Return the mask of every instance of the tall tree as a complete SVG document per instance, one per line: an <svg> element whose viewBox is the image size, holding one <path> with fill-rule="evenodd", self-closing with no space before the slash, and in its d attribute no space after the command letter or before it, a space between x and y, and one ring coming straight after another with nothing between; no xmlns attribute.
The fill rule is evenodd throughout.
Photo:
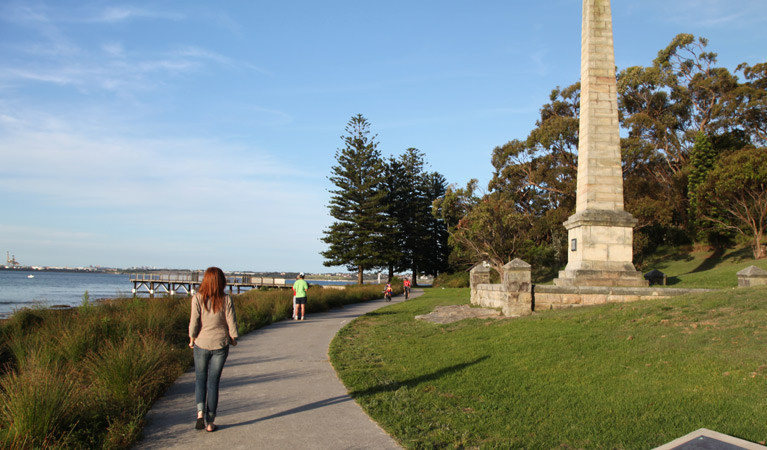
<svg viewBox="0 0 767 450"><path fill-rule="evenodd" d="M429 213L426 218L427 224L427 250L422 256L422 261L419 265L424 273L435 276L447 270L448 269L450 249L448 242L449 237L447 223L443 220ZM431 210L433 202L445 195L447 188L447 182L444 176L437 172L431 172L424 176L426 196L430 202L427 206L427 211Z"/></svg>
<svg viewBox="0 0 767 450"><path fill-rule="evenodd" d="M329 178L336 188L330 191L332 195L329 206L330 214L336 221L324 233L323 242L329 245L329 249L321 253L326 259L324 266L346 265L351 272L356 270L358 283L363 284L363 272L385 264L387 247L393 222L387 214L384 164L380 152L377 148L376 135L370 137L370 124L363 115L359 114L350 119L345 129L347 135L341 136L345 147L336 151L337 164L332 167L332 174Z"/></svg>
<svg viewBox="0 0 767 450"><path fill-rule="evenodd" d="M718 156L710 141L705 133L701 131L698 134L690 155L690 161L688 165L688 197L690 213L693 217L699 216L698 203L698 187L705 182L709 172L714 166L717 161Z"/></svg>
<svg viewBox="0 0 767 450"><path fill-rule="evenodd" d="M755 259L767 257L767 252L763 243L767 229L767 148L751 148L734 151L721 158L715 167L709 172L705 183L700 185L697 190L698 208L703 219L708 221L715 227L736 232L751 245Z"/></svg>
<svg viewBox="0 0 767 450"><path fill-rule="evenodd" d="M453 230L450 237L452 244L462 249L460 255L467 257L465 262L469 264L485 260L503 279L504 265L516 257L524 257L525 250L533 245L534 216L519 209L513 199L503 192L494 192L484 196L458 223Z"/></svg>
<svg viewBox="0 0 767 450"><path fill-rule="evenodd" d="M390 277L394 269L398 271L410 271L415 281L420 274L441 271L440 261L444 261L444 249L447 239L444 227L440 228L441 222L431 215L432 201L444 194L445 184L444 177L437 173L426 173L424 154L415 148L409 148L397 158L390 158L388 165L389 207L390 215L395 221L396 234L393 244L395 258L390 265Z"/></svg>
<svg viewBox="0 0 767 450"><path fill-rule="evenodd" d="M450 248L448 259L449 270L456 271L471 265L476 259L470 250L461 245L454 237L456 228L461 220L479 203L480 199L476 194L478 180L472 179L467 184L465 188L459 188L455 185L447 186L442 196L435 199L432 203L432 215L446 227L449 236L448 241Z"/></svg>
<svg viewBox="0 0 767 450"><path fill-rule="evenodd" d="M738 68L743 74L747 81L741 85L738 91L739 105L739 109L736 118L738 123L749 135L751 141L756 145L762 146L767 145L767 63L761 63L753 66L743 63Z"/></svg>

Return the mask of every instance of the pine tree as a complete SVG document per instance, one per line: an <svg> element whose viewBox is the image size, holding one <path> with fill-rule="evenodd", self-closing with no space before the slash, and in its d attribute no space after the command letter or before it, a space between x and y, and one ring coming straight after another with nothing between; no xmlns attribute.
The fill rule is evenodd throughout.
<svg viewBox="0 0 767 450"><path fill-rule="evenodd" d="M324 233L323 242L329 245L329 249L321 253L327 266L345 265L351 272L356 270L358 283L362 284L364 271L383 266L387 263L386 254L392 230L392 222L387 213L384 164L380 152L377 148L376 135L370 137L370 123L361 114L352 117L345 129L347 135L341 137L345 147L336 151L337 165L332 167L332 175L328 178L337 188L330 191L332 195L329 206L330 214L336 221Z"/></svg>
<svg viewBox="0 0 767 450"><path fill-rule="evenodd" d="M428 253L420 267L424 273L436 276L438 274L447 270L449 265L448 259L452 248L448 244L449 235L447 225L445 221L431 213L434 201L444 196L448 185L445 177L436 171L425 175L426 196L429 200L427 215Z"/></svg>
<svg viewBox="0 0 767 450"><path fill-rule="evenodd" d="M432 202L443 195L446 185L444 177L436 172L428 173L424 171L424 154L414 148L408 148L398 159L391 158L387 166L389 175L388 185L390 190L388 195L389 213L396 223L395 232L393 260L390 264L390 276L394 271L410 271L415 281L418 275L426 273L435 274L442 270L446 261L447 231L443 223L432 215Z"/></svg>
<svg viewBox="0 0 767 450"><path fill-rule="evenodd" d="M703 132L699 132L696 137L695 143L690 153L689 165L688 186L689 213L695 226L698 231L702 230L704 226L700 218L698 193L699 186L703 185L706 181L707 176L714 166L717 160L717 153L713 147L707 135Z"/></svg>

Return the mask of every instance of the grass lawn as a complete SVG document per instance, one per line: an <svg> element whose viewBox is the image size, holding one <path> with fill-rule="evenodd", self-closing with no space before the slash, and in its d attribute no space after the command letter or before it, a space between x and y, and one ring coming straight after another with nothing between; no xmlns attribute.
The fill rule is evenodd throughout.
<svg viewBox="0 0 767 450"><path fill-rule="evenodd" d="M413 316L430 312L437 306L469 303L469 289L430 289L421 298L389 306L355 320L338 334L330 346L331 361L349 390L370 416L408 449L651 449L702 427L756 442L767 440L767 288L748 288L685 296L672 299L548 311L524 318L495 320L466 320L445 326L415 320ZM684 283L686 274L668 271Z"/></svg>
<svg viewBox="0 0 767 450"><path fill-rule="evenodd" d="M674 287L714 288L737 287L737 273L751 265L767 270L767 259L754 260L751 248L730 249L722 251L695 251L689 248L678 248L676 249L666 249L661 251L647 263L647 267L643 269L644 274L653 269L657 269L666 274L668 285Z"/></svg>

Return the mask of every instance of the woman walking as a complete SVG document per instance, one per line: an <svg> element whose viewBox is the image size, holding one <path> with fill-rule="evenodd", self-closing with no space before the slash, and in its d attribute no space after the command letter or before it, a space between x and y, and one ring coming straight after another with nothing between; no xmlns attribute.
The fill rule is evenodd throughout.
<svg viewBox="0 0 767 450"><path fill-rule="evenodd" d="M197 411L196 429L205 429L209 432L215 431L218 427L214 424L217 408L220 377L229 352L229 345L236 346L238 335L235 311L230 297L225 293L226 279L222 270L216 267L211 267L206 270L198 293L192 296L189 330L189 347L193 348L196 377L195 392Z"/></svg>

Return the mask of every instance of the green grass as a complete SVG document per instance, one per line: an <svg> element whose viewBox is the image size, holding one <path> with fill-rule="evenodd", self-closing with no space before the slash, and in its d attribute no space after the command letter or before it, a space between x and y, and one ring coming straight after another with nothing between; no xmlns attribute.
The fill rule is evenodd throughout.
<svg viewBox="0 0 767 450"><path fill-rule="evenodd" d="M466 320L445 326L414 320L414 316L432 311L436 305L468 303L470 293L465 289L433 289L413 301L392 305L362 317L343 329L331 344L331 359L344 383L369 415L408 449L651 449L702 427L754 441L767 440L767 352L767 288L732 289L671 299L551 311L523 318L491 321Z"/></svg>
<svg viewBox="0 0 767 450"><path fill-rule="evenodd" d="M171 298L121 298L94 305L84 301L82 306L70 310L24 309L17 312L0 326L0 448L17 449L127 449L140 435L146 413L155 399L192 363L192 351L187 347L190 300L187 296ZM269 323L290 317L292 304L290 290L260 291L255 290L234 298L240 336ZM382 286L368 285L338 290L310 287L307 308L310 313L382 296Z"/></svg>
<svg viewBox="0 0 767 450"><path fill-rule="evenodd" d="M751 265L767 270L767 259L754 260L750 248L740 248L728 249L723 251L695 250L691 248L678 248L676 249L664 249L647 262L646 266L643 270L645 273L653 269L657 269L666 274L668 285L672 287L697 288L720 288L737 286L737 273Z"/></svg>

